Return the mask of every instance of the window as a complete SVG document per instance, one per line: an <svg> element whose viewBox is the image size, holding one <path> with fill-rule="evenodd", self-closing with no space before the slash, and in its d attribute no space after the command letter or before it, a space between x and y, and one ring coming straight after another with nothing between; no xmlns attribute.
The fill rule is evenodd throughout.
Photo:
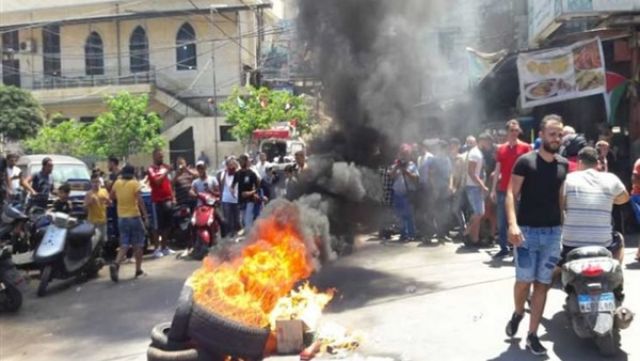
<svg viewBox="0 0 640 361"><path fill-rule="evenodd" d="M149 52L148 41L146 33L142 27L137 26L131 35L129 44L130 60L130 72L132 73L149 71Z"/></svg>
<svg viewBox="0 0 640 361"><path fill-rule="evenodd" d="M232 135L231 130L234 127L232 126L227 125L223 125L219 127L220 140L223 142L232 142L236 141L236 138Z"/></svg>
<svg viewBox="0 0 640 361"><path fill-rule="evenodd" d="M2 49L3 51L7 51L11 48L16 53L19 49L19 38L18 31L16 30L11 30L13 31L9 31L2 33Z"/></svg>
<svg viewBox="0 0 640 361"><path fill-rule="evenodd" d="M93 123L96 119L96 117L87 116L83 116L79 118L79 122L86 124Z"/></svg>
<svg viewBox="0 0 640 361"><path fill-rule="evenodd" d="M177 70L193 70L197 68L197 54L195 40L196 39L195 32L191 25L186 23L181 26L178 32L176 39L176 56Z"/></svg>
<svg viewBox="0 0 640 361"><path fill-rule="evenodd" d="M60 39L60 27L57 25L48 25L43 27L42 31L43 43L43 69L46 76L61 76Z"/></svg>
<svg viewBox="0 0 640 361"><path fill-rule="evenodd" d="M104 57L103 44L102 40L100 36L97 32L92 32L87 39L85 45L85 67L86 75L104 75Z"/></svg>

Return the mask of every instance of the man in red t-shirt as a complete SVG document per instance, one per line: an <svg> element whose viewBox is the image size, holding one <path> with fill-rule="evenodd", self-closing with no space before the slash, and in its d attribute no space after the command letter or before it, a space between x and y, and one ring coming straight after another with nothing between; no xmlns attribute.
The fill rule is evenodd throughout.
<svg viewBox="0 0 640 361"><path fill-rule="evenodd" d="M530 145L519 140L518 137L521 133L521 129L518 121L513 119L506 122L507 138L507 142L499 146L496 151L496 168L493 176L491 198L497 205L497 212L498 234L500 250L494 257L499 258L506 257L509 253L507 246L507 222L505 210L505 199L510 180L513 167L519 157L524 154L529 153L532 149Z"/></svg>
<svg viewBox="0 0 640 361"><path fill-rule="evenodd" d="M173 192L169 175L171 171L171 166L164 164L163 153L161 149L155 149L153 152L153 163L147 170L148 179L151 190L152 210L153 214L152 235L151 241L155 248L154 257L159 257L170 254L171 252L167 245L172 223L172 209L175 198Z"/></svg>
<svg viewBox="0 0 640 361"><path fill-rule="evenodd" d="M640 223L640 159L637 159L634 165L632 177L632 181L631 204L637 221ZM639 247L635 257L636 261L640 262L640 247Z"/></svg>

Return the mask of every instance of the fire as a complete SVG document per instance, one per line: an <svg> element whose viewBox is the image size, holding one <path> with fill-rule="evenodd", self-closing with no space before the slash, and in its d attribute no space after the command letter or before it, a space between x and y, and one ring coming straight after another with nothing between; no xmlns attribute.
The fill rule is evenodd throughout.
<svg viewBox="0 0 640 361"><path fill-rule="evenodd" d="M203 266L192 275L190 282L194 292L194 300L202 306L226 318L237 321L245 325L263 328L270 326L270 314L280 299L288 295L297 282L308 277L313 271L312 262L302 237L291 222L283 222L272 215L257 222L254 229L255 241L245 248L240 256L228 262L222 262L210 257L203 262Z"/></svg>
<svg viewBox="0 0 640 361"><path fill-rule="evenodd" d="M318 322L321 316L322 311L331 300L334 294L334 289L325 293L319 292L315 287L311 286L306 282L296 290L291 291L290 295L279 299L275 307L270 314L270 325L272 330L275 330L277 320L301 320L311 329L315 330Z"/></svg>

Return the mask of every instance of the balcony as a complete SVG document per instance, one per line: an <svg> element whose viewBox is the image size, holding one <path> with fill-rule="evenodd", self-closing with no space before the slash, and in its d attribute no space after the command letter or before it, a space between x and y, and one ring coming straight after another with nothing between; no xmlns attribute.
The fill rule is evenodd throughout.
<svg viewBox="0 0 640 361"><path fill-rule="evenodd" d="M76 88L100 87L109 86L126 86L142 84L155 84L156 78L155 68L151 68L149 71L118 75L117 69L105 69L104 75L83 75L84 71L65 71L65 75L56 76L40 74L28 75L22 74L21 85L22 89L35 90L46 90Z"/></svg>

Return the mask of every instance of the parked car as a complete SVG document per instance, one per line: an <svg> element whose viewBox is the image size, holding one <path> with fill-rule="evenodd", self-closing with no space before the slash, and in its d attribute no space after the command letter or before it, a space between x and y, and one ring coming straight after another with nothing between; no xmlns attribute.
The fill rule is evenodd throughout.
<svg viewBox="0 0 640 361"><path fill-rule="evenodd" d="M23 176L30 177L40 171L42 167L42 160L46 157L51 158L54 165L52 174L54 185L54 189L56 189L65 182L69 184L71 188L70 199L73 207L73 211L74 216L81 216L85 214L84 203L84 198L86 193L90 188L90 174L89 169L85 163L78 159L73 157L62 155L51 155L43 154L41 155L29 155L21 156L16 165L21 169ZM52 203L55 198L53 195L49 201Z"/></svg>

